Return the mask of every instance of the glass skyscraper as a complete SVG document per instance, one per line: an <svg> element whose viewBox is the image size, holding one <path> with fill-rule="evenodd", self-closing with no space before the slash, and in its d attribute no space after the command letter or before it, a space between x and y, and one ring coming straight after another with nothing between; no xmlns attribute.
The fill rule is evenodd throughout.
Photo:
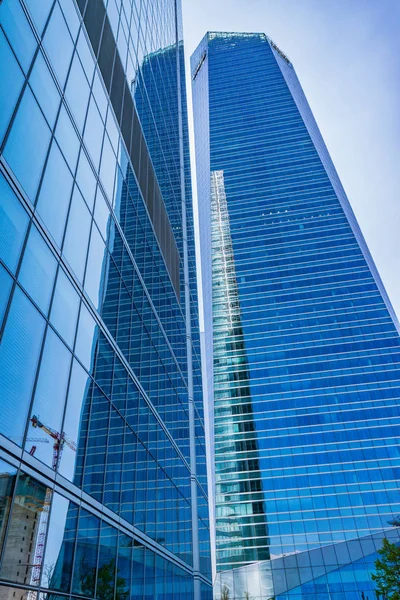
<svg viewBox="0 0 400 600"><path fill-rule="evenodd" d="M101 600L208 600L212 598L204 420L193 225L180 2L167 0L1 0L0 5L0 549L0 600L41 600L59 598L97 598Z"/></svg>
<svg viewBox="0 0 400 600"><path fill-rule="evenodd" d="M400 540L395 518L400 512L400 427L400 343L398 323L289 59L265 34L207 33L192 57L192 75L208 380L214 383L216 548L218 577L215 598L266 600L357 600L375 597L370 574L383 537Z"/></svg>

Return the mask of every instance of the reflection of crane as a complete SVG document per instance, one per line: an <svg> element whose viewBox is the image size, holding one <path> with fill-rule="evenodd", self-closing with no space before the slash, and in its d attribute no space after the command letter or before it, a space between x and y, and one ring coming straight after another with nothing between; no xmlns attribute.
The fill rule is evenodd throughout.
<svg viewBox="0 0 400 600"><path fill-rule="evenodd" d="M51 488L47 488L42 511L40 517L38 529L37 541L35 549L34 563L31 575L31 585L38 585L40 581L40 575L43 556L43 552L48 520L52 492ZM55 471L61 457L64 443L76 453L76 443L67 436L64 432L61 434L40 421L38 417L34 415L30 420L33 427L40 429L54 440L53 445L53 454L52 467ZM33 456L37 448L33 445L29 453ZM49 442L46 440L41 440L37 439L37 441Z"/></svg>
<svg viewBox="0 0 400 600"><path fill-rule="evenodd" d="M33 415L30 420L33 427L41 429L45 433L51 437L52 437L54 441L53 446L53 455L52 468L55 470L61 457L63 449L64 444L71 448L75 453L76 449L76 443L65 434L64 432L61 434L48 426L47 426L40 421L37 416ZM34 455L34 450L32 454L33 447L30 454Z"/></svg>

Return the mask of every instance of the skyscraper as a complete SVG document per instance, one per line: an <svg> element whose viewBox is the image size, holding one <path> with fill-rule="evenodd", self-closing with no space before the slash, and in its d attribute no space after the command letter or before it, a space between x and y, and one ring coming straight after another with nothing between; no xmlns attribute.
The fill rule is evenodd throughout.
<svg viewBox="0 0 400 600"><path fill-rule="evenodd" d="M291 64L286 56L265 34L207 33L191 58L203 282L208 377L214 381L216 546L218 578L216 597L288 600L332 600L373 598L371 570L383 537L400 539L393 519L400 511L399 478L399 442L400 342L397 320Z"/></svg>
<svg viewBox="0 0 400 600"><path fill-rule="evenodd" d="M0 434L0 598L79 597L106 599L211 599L210 556L204 424L190 176L180 4L173 0L159 2L124 0L4 0L0 4Z"/></svg>

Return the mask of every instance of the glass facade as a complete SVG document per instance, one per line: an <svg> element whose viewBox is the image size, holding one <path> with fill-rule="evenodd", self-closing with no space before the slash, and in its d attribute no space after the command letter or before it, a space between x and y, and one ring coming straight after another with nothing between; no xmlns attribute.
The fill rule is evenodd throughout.
<svg viewBox="0 0 400 600"><path fill-rule="evenodd" d="M354 600L374 596L371 571L384 535L398 541L398 530L391 522L400 511L399 478L399 441L400 343L398 323L288 57L264 34L208 33L191 58L200 226L200 243L205 306L207 367L214 386L214 417L217 580L215 598L266 600Z"/></svg>
<svg viewBox="0 0 400 600"><path fill-rule="evenodd" d="M0 402L0 599L90 598L127 600L164 599L212 599L203 399L200 354L192 207L180 5L173 0L3 0L0 4Z"/></svg>

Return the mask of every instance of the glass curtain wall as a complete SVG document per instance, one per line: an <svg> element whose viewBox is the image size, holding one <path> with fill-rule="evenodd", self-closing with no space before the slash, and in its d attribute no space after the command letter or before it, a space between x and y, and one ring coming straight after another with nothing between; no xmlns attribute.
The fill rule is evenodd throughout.
<svg viewBox="0 0 400 600"><path fill-rule="evenodd" d="M163 182L171 180L176 202L181 201L180 147L166 142L175 137L187 113L179 113L179 95L186 96L178 70L183 70L179 6L174 0L105 0L4 0L0 4L0 402L0 594L3 599L67 596L107 599L198 598L210 599L208 519L204 475L201 381L196 380L197 425L199 445L196 482L199 497L193 499L189 407L189 379L184 291L184 258L182 252L182 222L174 212ZM147 128L147 117L155 110L168 80L169 129L156 120ZM199 505L202 569L195 569L194 558L199 553L192 505ZM191 195L187 193L188 219L191 228ZM167 159L161 164L156 160L162 146ZM193 310L194 346L196 342L197 315ZM171 54L168 64L162 61L163 51ZM190 190L188 173L183 184ZM191 286L196 289L193 269ZM138 99L139 80L142 100Z"/></svg>
<svg viewBox="0 0 400 600"><path fill-rule="evenodd" d="M205 296L205 315L212 315L214 327L207 330L208 365L213 350L214 389L217 571L216 598L296 600L357 600L374 595L371 571L383 537L399 540L398 530L392 520L399 512L400 341L398 323L288 57L265 34L211 33L207 34L191 58L197 162L202 280L212 281L212 293Z"/></svg>

